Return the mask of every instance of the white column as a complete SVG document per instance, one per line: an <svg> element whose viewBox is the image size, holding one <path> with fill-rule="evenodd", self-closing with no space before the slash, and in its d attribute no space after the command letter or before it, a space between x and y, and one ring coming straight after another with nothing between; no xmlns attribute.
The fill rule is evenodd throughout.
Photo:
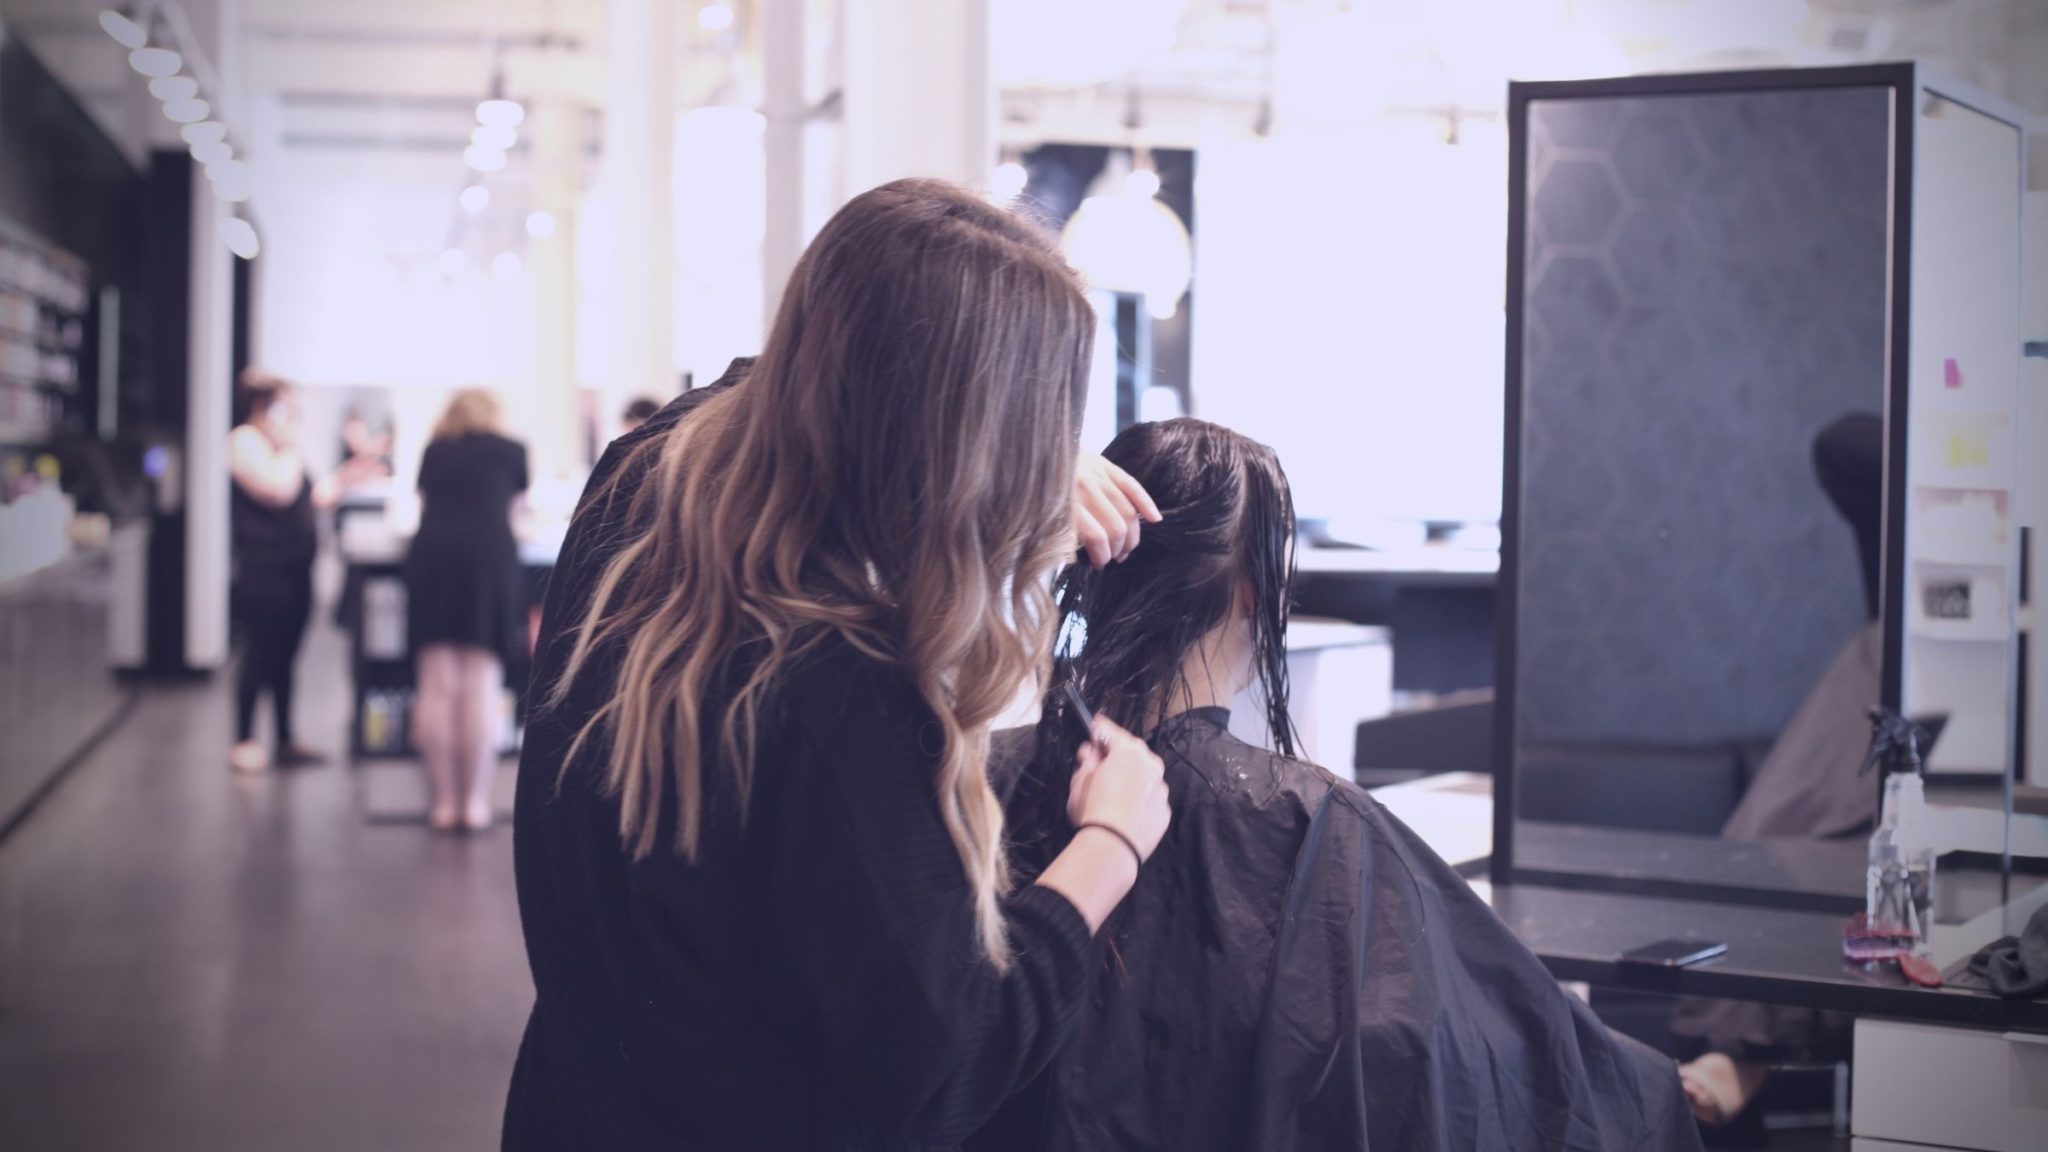
<svg viewBox="0 0 2048 1152"><path fill-rule="evenodd" d="M230 482L226 447L232 419L233 257L220 237L219 222L233 207L215 197L201 167L192 167L192 209L190 243L187 374L187 429L184 483L186 516L184 661L190 668L208 670L223 666L228 656L228 595L230 575ZM210 64L219 89L208 94L227 116L240 111L239 8L238 0L218 0L214 21L196 34L203 39L198 47Z"/></svg>
<svg viewBox="0 0 2048 1152"><path fill-rule="evenodd" d="M854 194L903 176L926 176L946 179L983 188L996 160L994 124L995 97L990 66L987 0L862 0L847 6L845 14L844 148L848 192Z"/></svg>
<svg viewBox="0 0 2048 1152"><path fill-rule="evenodd" d="M672 72L675 65L674 4L665 0L607 0L608 36L603 180L613 218L612 251L606 267L611 290L612 371L600 397L599 428L605 436L615 431L619 411L630 398L644 394L666 399L676 391L673 317L675 256L672 204L675 108Z"/></svg>
<svg viewBox="0 0 2048 1152"><path fill-rule="evenodd" d="M806 33L805 0L765 0L760 8L765 97L764 101L766 180L765 228L763 246L764 335L771 330L783 289L803 249L806 92L805 87Z"/></svg>
<svg viewBox="0 0 2048 1152"><path fill-rule="evenodd" d="M584 106L572 98L570 86L557 84L535 98L529 118L537 208L551 214L557 223L554 236L536 240L527 248L526 271L536 303L534 386L538 401L529 440L536 475L566 479L592 461L585 461L576 369L577 294L575 253L578 242L579 178L582 166Z"/></svg>
<svg viewBox="0 0 2048 1152"><path fill-rule="evenodd" d="M228 632L230 476L226 448L232 420L232 256L220 237L218 224L226 206L216 198L200 167L193 165L189 279L187 385L185 612L185 664L194 669L214 669L226 661Z"/></svg>

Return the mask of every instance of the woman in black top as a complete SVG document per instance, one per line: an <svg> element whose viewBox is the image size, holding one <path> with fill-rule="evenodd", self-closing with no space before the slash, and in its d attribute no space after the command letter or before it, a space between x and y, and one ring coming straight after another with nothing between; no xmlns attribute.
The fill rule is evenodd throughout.
<svg viewBox="0 0 2048 1152"><path fill-rule="evenodd" d="M510 1149L911 1149L953 1145L1059 1049L1078 1010L1090 934L1133 881L1168 819L1157 758L1112 725L1081 755L1069 811L1081 828L1032 885L1011 890L1004 867L1001 810L985 772L989 724L1034 677L1050 639L1045 574L1074 547L1077 511L1115 520L1116 552L1129 553L1142 494L1077 480L1073 434L1088 370L1093 314L1047 237L979 197L936 181L900 181L859 195L825 226L793 272L764 352L743 380L690 393L608 448L582 501L548 590L515 821L516 882L537 997L509 1088L503 1144Z"/></svg>
<svg viewBox="0 0 2048 1152"><path fill-rule="evenodd" d="M317 550L315 507L332 507L345 483L376 472L377 461L352 459L334 474L315 484L297 444L298 409L290 387L283 379L251 369L239 382L244 419L230 432L232 601L243 644L236 684L236 739L230 762L239 772L262 772L271 766L274 756L253 738L257 703L264 691L270 693L275 723L275 763L283 768L318 763L320 757L295 743L292 722L294 666L312 606L312 569Z"/></svg>
<svg viewBox="0 0 2048 1152"><path fill-rule="evenodd" d="M492 818L492 788L500 752L506 667L524 654L526 587L511 520L514 505L529 484L525 447L502 434L499 402L488 392L472 389L456 392L438 422L421 462L417 486L422 498L421 521L406 560L408 634L416 665L417 696L413 712L413 735L427 773L430 790L429 825L437 830L489 828Z"/></svg>

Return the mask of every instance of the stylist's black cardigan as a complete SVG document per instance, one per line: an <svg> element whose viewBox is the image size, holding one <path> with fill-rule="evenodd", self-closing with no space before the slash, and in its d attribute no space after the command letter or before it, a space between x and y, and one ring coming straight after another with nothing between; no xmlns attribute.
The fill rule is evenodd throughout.
<svg viewBox="0 0 2048 1152"><path fill-rule="evenodd" d="M618 656L599 653L560 708L534 717L521 761L514 828L518 896L537 997L512 1076L503 1136L505 1149L904 1149L952 1146L983 1122L1009 1093L1034 1077L1069 1036L1084 992L1089 935L1076 909L1051 890L1030 886L1006 903L1016 962L1005 976L978 954L970 889L933 794L938 728L906 676L840 642L825 642L784 680L760 726L754 789L742 822L728 772L708 764L703 849L694 865L663 851L635 862L620 845L618 804L601 790L601 755L562 763L581 722L611 695ZM565 663L568 635L606 559L630 530L624 501L585 500L550 583L534 680L544 687ZM596 493L634 442L666 435L692 408L745 373L742 361L713 386L687 394L605 453L589 489Z"/></svg>

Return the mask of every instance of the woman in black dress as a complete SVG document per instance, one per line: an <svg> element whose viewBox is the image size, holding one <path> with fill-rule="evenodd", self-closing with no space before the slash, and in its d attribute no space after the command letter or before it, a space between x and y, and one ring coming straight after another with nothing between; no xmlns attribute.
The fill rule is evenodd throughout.
<svg viewBox="0 0 2048 1152"><path fill-rule="evenodd" d="M417 486L423 500L420 524L407 558L408 632L416 666L417 694L413 715L414 739L426 769L430 790L429 825L437 830L489 828L492 818L492 788L500 752L506 668L524 651L526 587L510 517L528 482L526 448L502 434L499 402L488 392L464 389L451 399L422 458Z"/></svg>
<svg viewBox="0 0 2048 1152"><path fill-rule="evenodd" d="M1008 884L1001 813L985 768L990 724L1041 669L1050 640L1046 575L1074 548L1080 514L1129 552L1141 493L1085 493L1074 444L1095 317L1047 236L975 194L933 181L900 181L858 195L822 229L792 273L764 351L745 376L682 396L604 453L548 586L515 819L516 884L537 997L509 1088L503 1143L510 1149L934 1149L956 1144L1059 1050L1079 1010L1091 932L1130 886L1168 819L1157 757L1109 724L1081 756L1068 810L1079 830L1029 886Z"/></svg>

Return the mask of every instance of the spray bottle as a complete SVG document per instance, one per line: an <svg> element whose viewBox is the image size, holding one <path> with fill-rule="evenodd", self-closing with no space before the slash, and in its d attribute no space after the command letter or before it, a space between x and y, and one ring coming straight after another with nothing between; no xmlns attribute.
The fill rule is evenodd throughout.
<svg viewBox="0 0 2048 1152"><path fill-rule="evenodd" d="M1872 708L1873 742L1863 770L1882 765L1885 774L1881 817L1869 841L1866 892L1866 918L1872 930L1910 938L1912 952L1923 957L1931 953L1935 856L1925 802L1921 752L1925 730L1891 710Z"/></svg>

